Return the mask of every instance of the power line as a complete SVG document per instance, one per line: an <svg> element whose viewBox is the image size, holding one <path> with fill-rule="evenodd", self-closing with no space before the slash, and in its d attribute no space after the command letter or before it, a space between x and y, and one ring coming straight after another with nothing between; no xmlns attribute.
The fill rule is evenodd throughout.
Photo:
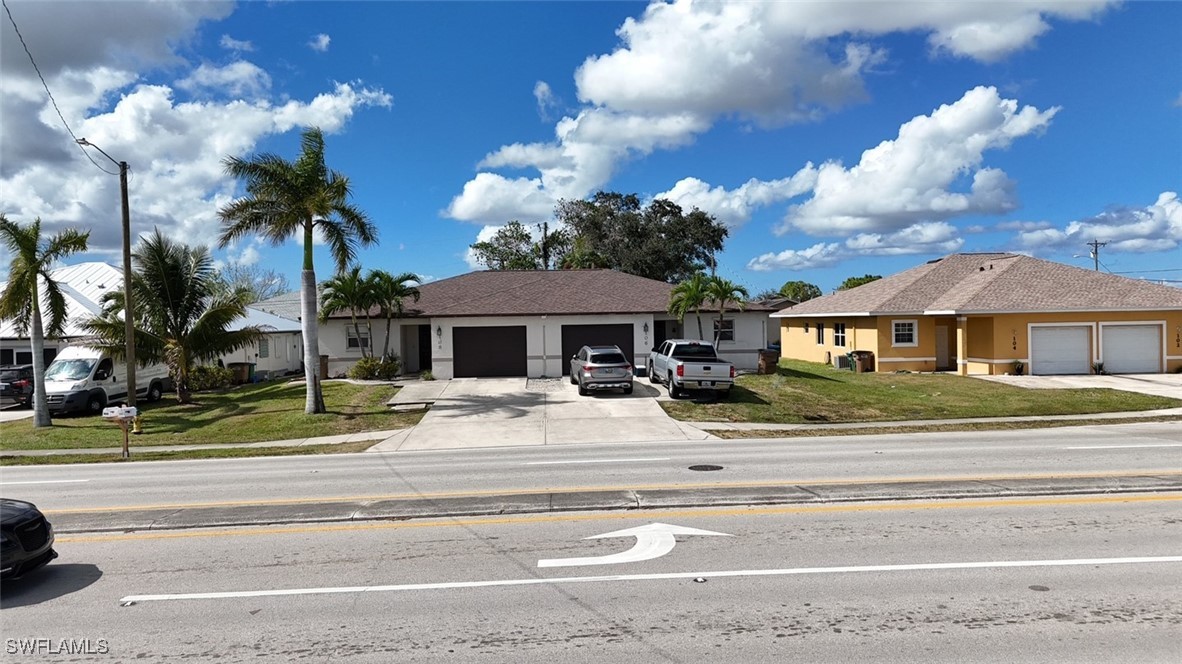
<svg viewBox="0 0 1182 664"><path fill-rule="evenodd" d="M20 41L52 104L67 131L77 144L77 137L72 130L66 121L52 94L13 17L7 2L3 2L3 7ZM110 175L118 175L118 173L109 171L104 168L90 156L83 147L79 144L78 149L100 170Z"/></svg>
<svg viewBox="0 0 1182 664"><path fill-rule="evenodd" d="M1134 274L1145 273L1168 272L1182 272L1182 268L1167 268L1165 269L1159 269L1141 270L1129 271L1115 272L1112 274Z"/></svg>

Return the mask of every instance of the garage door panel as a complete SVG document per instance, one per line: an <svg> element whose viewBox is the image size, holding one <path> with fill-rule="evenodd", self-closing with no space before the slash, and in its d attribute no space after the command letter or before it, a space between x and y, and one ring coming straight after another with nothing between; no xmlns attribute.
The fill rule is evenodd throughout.
<svg viewBox="0 0 1182 664"><path fill-rule="evenodd" d="M527 375L526 326L490 326L486 327L455 327L452 332L454 363L454 376L459 377L515 377Z"/></svg>
<svg viewBox="0 0 1182 664"><path fill-rule="evenodd" d="M563 375L570 375L570 358L575 355L583 345L614 345L619 346L629 360L634 362L634 325L630 323L617 324L569 325L562 325L562 345L563 359L562 366Z"/></svg>
<svg viewBox="0 0 1182 664"><path fill-rule="evenodd" d="M1089 374L1091 370L1089 337L1090 327L1083 326L1032 327L1031 374L1044 375Z"/></svg>
<svg viewBox="0 0 1182 664"><path fill-rule="evenodd" d="M1101 332L1101 358L1106 372L1115 374L1130 373L1158 373L1162 371L1161 325L1103 325Z"/></svg>

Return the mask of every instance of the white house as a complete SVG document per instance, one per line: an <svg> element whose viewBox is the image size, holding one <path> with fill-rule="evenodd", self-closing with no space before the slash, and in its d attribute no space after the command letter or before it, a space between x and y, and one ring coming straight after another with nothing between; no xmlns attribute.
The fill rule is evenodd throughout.
<svg viewBox="0 0 1182 664"><path fill-rule="evenodd" d="M702 337L694 313L680 323L666 312L673 285L612 270L561 270L557 271L490 271L474 272L420 286L421 300L406 303L406 313L393 327L389 347L401 357L405 374L429 369L436 378L505 376L554 377L569 374L569 360L582 345L609 344L619 345L638 367L643 367L649 350L668 338L714 338L718 308L701 310ZM768 320L773 308L753 302L740 311L735 305L725 308L719 354L741 369L755 369L759 351L768 345ZM340 375L361 358L361 345L371 343L380 354L385 335L385 321L375 310L371 312L374 339L370 340L364 322L359 339L346 312L332 317L320 327L320 353L329 355L329 376ZM289 293L255 305L279 315L298 317L299 293Z"/></svg>

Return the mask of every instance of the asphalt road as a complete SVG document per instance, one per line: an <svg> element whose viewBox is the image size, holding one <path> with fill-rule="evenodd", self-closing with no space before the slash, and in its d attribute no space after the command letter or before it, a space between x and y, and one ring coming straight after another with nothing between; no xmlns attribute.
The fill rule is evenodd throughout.
<svg viewBox="0 0 1182 664"><path fill-rule="evenodd" d="M1182 472L1182 426L1169 422L1028 430L804 438L506 448L393 453L32 467L0 468L0 488L5 496L29 500L48 510L97 510L107 507L192 505L294 500L408 498L553 489L686 488L707 485L968 478L1121 474L1140 472ZM718 472L696 472L690 465L722 465Z"/></svg>
<svg viewBox="0 0 1182 664"><path fill-rule="evenodd" d="M53 661L386 662L398 661L513 662L597 661L608 662L906 661L911 662L1176 662L1182 660L1182 603L1182 495L1171 494L847 505L638 513L600 513L206 531L199 530L61 537L59 561L0 592L6 652L19 646L13 639L84 640L105 656L53 657ZM635 537L583 539L656 521L731 535L683 535L672 550L654 559L616 564L539 567L539 561L618 554L633 547ZM213 598L169 597L195 593L229 593ZM49 658L4 654L9 661Z"/></svg>

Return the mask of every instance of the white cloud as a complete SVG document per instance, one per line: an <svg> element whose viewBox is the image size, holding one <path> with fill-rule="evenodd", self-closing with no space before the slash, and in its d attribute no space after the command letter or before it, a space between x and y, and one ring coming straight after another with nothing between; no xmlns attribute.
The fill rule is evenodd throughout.
<svg viewBox="0 0 1182 664"><path fill-rule="evenodd" d="M224 93L235 96L258 97L268 92L271 86L271 78L265 71L252 63L245 61L237 61L223 67L217 67L206 64L201 65L185 78L177 81L176 87L194 93L205 91Z"/></svg>
<svg viewBox="0 0 1182 664"><path fill-rule="evenodd" d="M556 200L543 191L540 180L525 178L510 179L494 173L479 173L474 179L465 184L463 192L454 198L446 211L447 215L458 220L482 223L486 220L507 222L515 219L527 223L551 218Z"/></svg>
<svg viewBox="0 0 1182 664"><path fill-rule="evenodd" d="M533 91L537 106L539 117L544 121L550 121L550 111L557 106L558 102L554 95L550 86L546 82L538 80L535 84Z"/></svg>
<svg viewBox="0 0 1182 664"><path fill-rule="evenodd" d="M720 186L714 187L696 178L685 178L677 182L671 190L656 194L653 198L664 198L676 203L685 209L696 207L713 215L721 222L732 228L740 226L749 220L755 209L788 200L811 190L816 183L817 169L810 163L790 177L769 181L751 179L736 189L728 190Z"/></svg>
<svg viewBox="0 0 1182 664"><path fill-rule="evenodd" d="M383 90L343 83L309 101L285 98L279 105L266 98L267 74L248 62L219 69L200 65L186 72L175 86L207 92L199 99L179 103L168 85L145 83L142 74L97 63L73 62L62 71L43 70L55 97L76 134L130 165L129 191L133 232L138 236L158 226L166 235L195 244L214 245L220 227L216 209L232 200L238 184L224 176L221 161L225 156L249 154L262 139L314 123L329 133L340 130L356 110L366 107L389 107L391 98ZM116 260L121 243L118 178L97 169L77 148L43 95L23 95L27 82L5 64L0 109L5 119L0 147L0 209L19 222L41 217L48 233L70 226L90 229L90 258ZM105 171L114 172L116 167L92 149L89 153ZM119 9L130 5L116 4L109 7Z"/></svg>
<svg viewBox="0 0 1182 664"><path fill-rule="evenodd" d="M734 119L764 127L819 119L826 113L866 99L863 76L888 61L889 54L872 40L891 33L918 32L928 35L933 52L990 61L1031 45L1056 20L1083 20L1095 17L1111 2L1098 0L1064 3L1057 0L1030 0L1025 2L905 3L865 2L850 6L831 3L676 0L650 3L641 16L627 19L617 30L621 46L610 53L588 57L574 74L582 110L557 122L555 143L505 146L487 156L479 168L536 168L538 188L526 190L503 178L510 187L497 193L502 211L514 191L531 196L520 204L532 210L539 195L550 199L581 198L607 185L621 161L687 145L721 119ZM1012 202L1011 185L1000 172L979 171L977 188L969 194L950 194L927 201L938 210L941 206L1006 210ZM461 216L475 204L464 204L445 213L460 220L499 224L518 214L496 219ZM553 92L540 81L533 90L540 109ZM891 227L899 228L926 218L906 215ZM723 213L738 224L745 214L740 207ZM1013 118L1011 130L1018 131L1023 121L1037 118ZM861 230L889 230L871 225Z"/></svg>
<svg viewBox="0 0 1182 664"><path fill-rule="evenodd" d="M1046 221L1018 221L1017 220L997 223L995 229L999 231L1024 231L1022 232L1041 230L1050 228L1054 225Z"/></svg>
<svg viewBox="0 0 1182 664"><path fill-rule="evenodd" d="M969 91L956 103L941 106L928 116L918 116L901 126L897 137L864 152L859 163L848 169L836 162L827 162L820 167L812 198L792 208L777 231L782 234L795 228L814 235L832 235L859 231L878 232L894 230L924 221L939 221L966 214L995 214L1011 211L1017 204L1013 182L1000 170L982 167L984 151L1008 147L1015 138L1042 131L1058 111L1057 107L1042 111L1030 106L1019 109L1016 100L1001 99L994 87L979 87ZM968 191L954 191L956 183L971 173L973 178Z"/></svg>
<svg viewBox="0 0 1182 664"><path fill-rule="evenodd" d="M233 51L240 52L250 52L255 50L252 42L235 39L223 33L219 43L222 48Z"/></svg>
<svg viewBox="0 0 1182 664"><path fill-rule="evenodd" d="M308 46L315 51L320 52L326 52L328 49L332 38L328 34L319 33L321 34L314 35L308 43Z"/></svg>
<svg viewBox="0 0 1182 664"><path fill-rule="evenodd" d="M749 261L747 268L756 271L791 270L813 269L832 266L848 260L870 256L891 256L925 254L946 254L958 251L964 243L956 228L945 222L922 222L889 234L867 233L854 235L843 242L819 243L803 250L786 250L778 253L772 252L761 255Z"/></svg>
<svg viewBox="0 0 1182 664"><path fill-rule="evenodd" d="M801 120L865 97L861 75L883 61L885 53L865 43L867 39L892 33L917 31L927 33L933 50L990 62L1029 46L1050 27L1046 19L1083 20L1097 15L1109 2L1062 3L1056 0L1025 2L894 3L862 1L852 6L841 3L769 2L701 2L682 0L670 3L651 3L640 18L628 18L617 31L623 46L609 54L589 57L575 74L581 100L630 112L661 113L688 111L712 116L734 114L751 117L764 124Z"/></svg>
<svg viewBox="0 0 1182 664"><path fill-rule="evenodd" d="M1020 232L1017 237L1019 244L1027 250L1069 249L1081 251L1087 242L1095 241L1106 242L1105 251L1135 253L1143 253L1175 250L1182 246L1182 204L1177 193L1168 191L1160 194L1155 203L1143 208L1109 210L1089 219L1072 221L1062 229L1050 228Z"/></svg>

